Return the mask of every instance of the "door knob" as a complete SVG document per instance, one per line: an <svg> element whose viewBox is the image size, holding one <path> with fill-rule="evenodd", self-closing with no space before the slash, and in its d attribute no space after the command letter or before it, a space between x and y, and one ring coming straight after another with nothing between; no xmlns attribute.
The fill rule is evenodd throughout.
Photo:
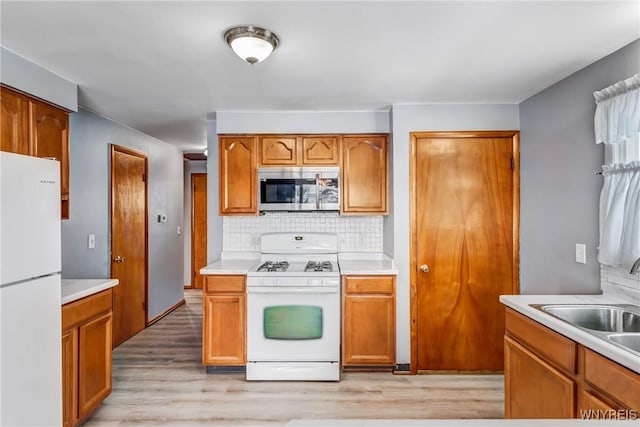
<svg viewBox="0 0 640 427"><path fill-rule="evenodd" d="M125 258L120 256L116 256L113 260L114 263L121 263L125 262Z"/></svg>
<svg viewBox="0 0 640 427"><path fill-rule="evenodd" d="M429 272L429 268L428 265L424 264L420 266L420 270L424 273L425 273Z"/></svg>

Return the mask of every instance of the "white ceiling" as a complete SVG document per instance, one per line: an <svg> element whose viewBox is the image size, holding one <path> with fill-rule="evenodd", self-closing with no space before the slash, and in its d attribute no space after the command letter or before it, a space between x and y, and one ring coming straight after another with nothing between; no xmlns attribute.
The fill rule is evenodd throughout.
<svg viewBox="0 0 640 427"><path fill-rule="evenodd" d="M187 150L202 149L206 144L206 119L217 111L304 110L338 111L387 109L393 103L518 103L563 78L640 37L640 1L446 1L314 1L235 1L231 2L209 1L184 2L170 1L38 2L1 0L1 45L80 85L79 102L84 107ZM280 35L282 45L265 62L252 66L239 59L225 44L221 35L226 28L239 24L253 24L267 27Z"/></svg>

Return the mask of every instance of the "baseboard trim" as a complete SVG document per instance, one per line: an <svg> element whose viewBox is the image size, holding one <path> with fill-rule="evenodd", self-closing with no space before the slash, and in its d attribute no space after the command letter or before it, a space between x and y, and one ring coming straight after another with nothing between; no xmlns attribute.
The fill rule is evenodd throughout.
<svg viewBox="0 0 640 427"><path fill-rule="evenodd" d="M183 298L175 304L156 316L152 319L148 321L146 326L148 327L159 321L161 319L175 310L186 303L185 299Z"/></svg>

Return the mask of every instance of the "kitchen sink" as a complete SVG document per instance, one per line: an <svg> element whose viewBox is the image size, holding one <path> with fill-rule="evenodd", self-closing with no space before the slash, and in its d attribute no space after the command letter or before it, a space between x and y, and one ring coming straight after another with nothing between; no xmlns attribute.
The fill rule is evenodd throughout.
<svg viewBox="0 0 640 427"><path fill-rule="evenodd" d="M591 304L531 304L532 307L579 328L593 336L640 356L640 306L627 304L609 304L605 305Z"/></svg>
<svg viewBox="0 0 640 427"><path fill-rule="evenodd" d="M640 314L635 306L627 305L543 305L539 308L544 312L577 326L587 329L606 332L640 332Z"/></svg>
<svg viewBox="0 0 640 427"><path fill-rule="evenodd" d="M626 334L610 334L606 337L613 343L631 350L635 352L640 355L640 333L630 333Z"/></svg>

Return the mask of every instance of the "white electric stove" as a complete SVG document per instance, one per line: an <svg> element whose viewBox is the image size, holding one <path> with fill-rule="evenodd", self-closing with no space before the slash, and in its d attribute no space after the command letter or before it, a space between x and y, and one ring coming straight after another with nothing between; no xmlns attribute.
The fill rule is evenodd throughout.
<svg viewBox="0 0 640 427"><path fill-rule="evenodd" d="M261 236L261 263L247 273L247 361L246 380L285 380L340 381L340 276L337 260L337 235L325 233L266 233Z"/></svg>

